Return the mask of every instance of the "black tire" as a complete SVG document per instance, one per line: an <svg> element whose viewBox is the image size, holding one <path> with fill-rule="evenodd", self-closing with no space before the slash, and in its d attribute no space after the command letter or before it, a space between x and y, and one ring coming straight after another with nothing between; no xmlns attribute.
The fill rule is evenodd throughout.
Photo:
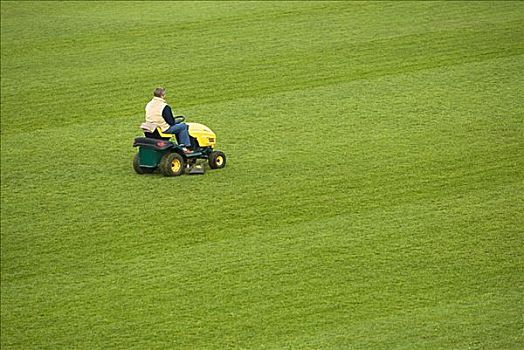
<svg viewBox="0 0 524 350"><path fill-rule="evenodd" d="M224 153L220 151L213 151L209 156L208 162L210 167L213 169L220 169L225 167L226 163L226 157Z"/></svg>
<svg viewBox="0 0 524 350"><path fill-rule="evenodd" d="M167 153L161 158L159 167L161 172L166 176L178 176L184 173L185 167L185 163L183 157L177 153Z"/></svg>
<svg viewBox="0 0 524 350"><path fill-rule="evenodd" d="M153 168L141 167L139 164L139 153L135 154L133 161L133 168L137 174L148 174L153 173L155 169Z"/></svg>

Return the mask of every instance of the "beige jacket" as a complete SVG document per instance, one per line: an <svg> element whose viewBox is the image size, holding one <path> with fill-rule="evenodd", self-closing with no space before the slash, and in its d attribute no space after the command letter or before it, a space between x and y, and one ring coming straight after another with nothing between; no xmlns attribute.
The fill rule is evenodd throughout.
<svg viewBox="0 0 524 350"><path fill-rule="evenodd" d="M145 119L147 123L151 123L161 128L162 131L166 131L170 125L166 122L162 116L162 112L164 108L167 104L164 99L158 97L154 97L145 107Z"/></svg>

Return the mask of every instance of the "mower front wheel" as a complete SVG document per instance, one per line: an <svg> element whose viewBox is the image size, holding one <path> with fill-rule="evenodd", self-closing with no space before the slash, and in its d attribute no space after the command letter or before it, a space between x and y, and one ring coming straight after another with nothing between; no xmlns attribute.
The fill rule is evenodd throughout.
<svg viewBox="0 0 524 350"><path fill-rule="evenodd" d="M185 167L185 163L183 157L177 153L167 153L161 158L159 166L161 172L166 176L178 176L183 174Z"/></svg>
<svg viewBox="0 0 524 350"><path fill-rule="evenodd" d="M209 166L213 169L220 169L225 167L226 163L226 157L224 153L220 151L213 151L209 156Z"/></svg>

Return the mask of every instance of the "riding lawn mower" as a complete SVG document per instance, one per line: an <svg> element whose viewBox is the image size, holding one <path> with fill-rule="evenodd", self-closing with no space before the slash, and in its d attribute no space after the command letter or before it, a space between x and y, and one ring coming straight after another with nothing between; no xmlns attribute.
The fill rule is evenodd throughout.
<svg viewBox="0 0 524 350"><path fill-rule="evenodd" d="M137 174L145 174L152 173L158 170L165 176L178 176L185 173L190 174L204 174L204 166L201 160L207 161L211 169L220 169L225 167L226 163L226 157L224 153L214 149L216 144L216 135L212 130L203 124L195 123L187 123L191 144L189 152L179 145L174 134L167 134L162 132L160 128L147 122L140 125L146 137L138 137L134 139L133 147L137 147L138 151L133 160L133 167ZM179 116L175 118L176 123L180 123L185 120L185 116Z"/></svg>

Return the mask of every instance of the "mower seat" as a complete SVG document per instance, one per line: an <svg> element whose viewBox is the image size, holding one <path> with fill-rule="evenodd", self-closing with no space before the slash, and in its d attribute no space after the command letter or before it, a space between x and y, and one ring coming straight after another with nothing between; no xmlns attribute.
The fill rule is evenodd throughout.
<svg viewBox="0 0 524 350"><path fill-rule="evenodd" d="M150 138L168 140L175 136L174 134L170 134L162 132L161 128L156 126L155 124L149 122L145 122L140 125L140 127L144 133L145 136Z"/></svg>
<svg viewBox="0 0 524 350"><path fill-rule="evenodd" d="M175 134L171 134L162 132L162 131L158 126L157 129L154 131L158 132L159 136L163 138L170 138L175 136Z"/></svg>

